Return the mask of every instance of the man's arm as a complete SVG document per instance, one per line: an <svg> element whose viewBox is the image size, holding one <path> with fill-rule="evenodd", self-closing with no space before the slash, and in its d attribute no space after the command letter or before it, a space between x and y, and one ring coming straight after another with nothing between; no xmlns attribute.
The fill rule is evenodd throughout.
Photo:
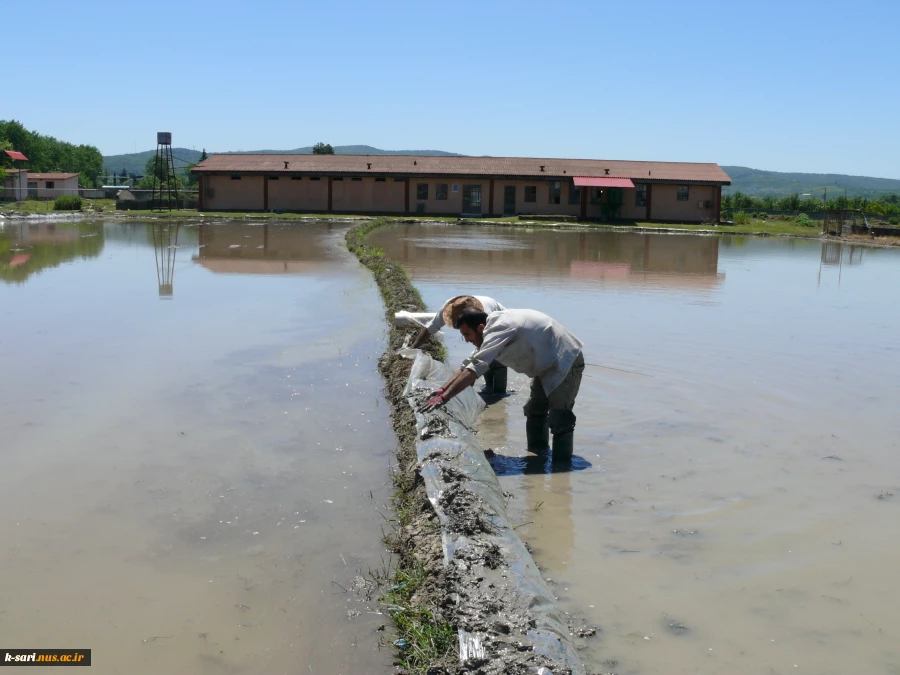
<svg viewBox="0 0 900 675"><path fill-rule="evenodd" d="M435 395L431 398L422 406L421 411L431 411L445 404L458 394L474 384L478 376L472 371L468 369L461 369L454 374L444 385L434 392Z"/></svg>
<svg viewBox="0 0 900 675"><path fill-rule="evenodd" d="M458 394L474 384L478 376L472 371L468 369L462 369L456 373L454 377L445 389L443 395L445 402L450 400Z"/></svg>
<svg viewBox="0 0 900 675"><path fill-rule="evenodd" d="M417 349L428 340L431 336L427 328L423 327L420 331L415 340L411 345L411 348Z"/></svg>
<svg viewBox="0 0 900 675"><path fill-rule="evenodd" d="M444 305L442 305L440 310L435 315L431 321L421 329L415 340L410 347L414 348L418 348L428 340L432 336L436 334L444 325L443 315L442 313Z"/></svg>

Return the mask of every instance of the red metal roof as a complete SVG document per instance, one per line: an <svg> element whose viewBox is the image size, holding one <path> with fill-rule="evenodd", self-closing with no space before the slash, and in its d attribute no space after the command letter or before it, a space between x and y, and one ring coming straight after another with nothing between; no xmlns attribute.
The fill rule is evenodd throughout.
<svg viewBox="0 0 900 675"><path fill-rule="evenodd" d="M5 150L4 152L12 159L17 160L27 161L28 159L23 153L16 151Z"/></svg>
<svg viewBox="0 0 900 675"><path fill-rule="evenodd" d="M573 178L574 185L580 187L599 187L622 188L634 188L634 184L630 178L622 178L605 176L577 176Z"/></svg>
<svg viewBox="0 0 900 675"><path fill-rule="evenodd" d="M503 157L379 155L316 155L274 154L220 154L212 155L192 169L193 174L234 173L255 174L370 175L472 177L540 178L551 180L560 180L575 176L602 176L628 178L641 182L658 182L699 183L729 185L732 179L715 163L654 162L637 161Z"/></svg>

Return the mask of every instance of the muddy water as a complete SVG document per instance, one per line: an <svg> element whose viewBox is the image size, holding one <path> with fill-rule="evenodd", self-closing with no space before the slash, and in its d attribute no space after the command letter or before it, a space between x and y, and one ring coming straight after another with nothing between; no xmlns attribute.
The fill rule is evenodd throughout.
<svg viewBox="0 0 900 675"><path fill-rule="evenodd" d="M0 230L0 389L0 630L8 646L91 648L95 673L374 673L390 671L390 653L377 647L381 617L360 589L360 580L385 557L380 540L389 461L395 444L375 362L384 348L383 309L372 279L344 249L342 224L305 223L284 227L218 223L173 227L132 224L78 225L15 223Z"/></svg>
<svg viewBox="0 0 900 675"><path fill-rule="evenodd" d="M547 474L526 461L522 407L527 394L527 379L510 375L515 394L487 408L480 431L482 443L500 455L494 462L504 487L514 494L512 514L566 610L601 628L600 637L585 642L584 656L595 671L625 673L900 673L900 592L897 585L900 553L900 319L894 290L900 285L900 252L799 240L480 228L455 226L402 226L376 233L371 240L404 264L431 308L455 293L487 293L510 307L532 307L551 314L584 340L586 362L644 372L648 377L589 366L577 401L576 470ZM454 361L469 352L454 330L446 338Z"/></svg>

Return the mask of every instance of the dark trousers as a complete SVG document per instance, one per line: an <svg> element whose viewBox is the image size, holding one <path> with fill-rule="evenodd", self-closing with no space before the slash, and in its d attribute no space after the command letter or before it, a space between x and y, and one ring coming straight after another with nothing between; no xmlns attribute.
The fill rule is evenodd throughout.
<svg viewBox="0 0 900 675"><path fill-rule="evenodd" d="M574 431L576 421L576 417L572 411L579 388L585 366L583 354L579 354L563 380L547 397L539 377L535 377L532 381L529 399L523 408L525 416L531 421L535 421L549 417L549 427L554 436Z"/></svg>

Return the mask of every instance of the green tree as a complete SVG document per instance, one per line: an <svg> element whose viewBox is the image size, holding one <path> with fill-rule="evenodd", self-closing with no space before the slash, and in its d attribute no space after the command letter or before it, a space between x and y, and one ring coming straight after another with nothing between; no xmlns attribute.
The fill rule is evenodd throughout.
<svg viewBox="0 0 900 675"><path fill-rule="evenodd" d="M203 147L202 152L199 161L201 162L209 158L206 151Z"/></svg>
<svg viewBox="0 0 900 675"><path fill-rule="evenodd" d="M7 177L7 172L5 171L5 167L10 166L12 161L4 151L9 150L13 150L12 144L8 141L4 139L0 139L0 182L4 181Z"/></svg>
<svg viewBox="0 0 900 675"><path fill-rule="evenodd" d="M320 142L313 146L312 154L320 155L331 154L335 154L334 149L330 144L325 144Z"/></svg>
<svg viewBox="0 0 900 675"><path fill-rule="evenodd" d="M0 120L0 142L6 142L14 149L25 154L28 158L28 169L35 172L61 171L79 173L79 184L85 186L93 186L103 171L102 156L96 147L87 145L75 145L25 129L20 122L13 120Z"/></svg>
<svg viewBox="0 0 900 675"><path fill-rule="evenodd" d="M185 184L189 189L197 185L199 181L197 176L190 171L197 166L197 162L193 163L189 163L185 166L183 170Z"/></svg>
<svg viewBox="0 0 900 675"><path fill-rule="evenodd" d="M161 161L157 163L156 155L152 155L145 164L145 174L138 183L136 187L140 189L162 189L164 192L167 188L172 189L182 189L184 186L184 180L179 176L177 170L171 173L165 161Z"/></svg>

